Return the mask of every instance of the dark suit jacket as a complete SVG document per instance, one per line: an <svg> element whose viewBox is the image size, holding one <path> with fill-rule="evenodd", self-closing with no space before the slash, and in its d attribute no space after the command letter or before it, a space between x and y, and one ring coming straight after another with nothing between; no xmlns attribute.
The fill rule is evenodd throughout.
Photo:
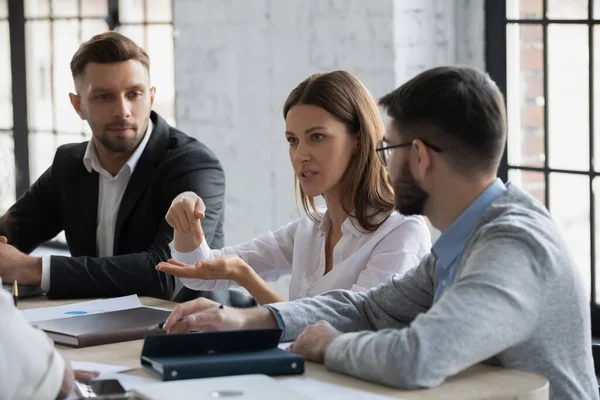
<svg viewBox="0 0 600 400"><path fill-rule="evenodd" d="M88 142L64 145L58 148L52 165L8 211L0 225L0 231L7 235L10 243L23 252L28 253L44 242L51 239L64 230L72 257L51 256L50 290L47 294L50 298L108 297L135 294L170 299L174 289L174 277L154 270L159 262L171 258L168 244L172 239L173 232L164 217L174 197L185 191L194 191L205 201L207 212L202 224L206 239L212 248L220 248L224 246L223 230L225 181L224 172L218 158L203 144L170 126L154 111L150 115L154 125L154 130L137 164L122 198L116 224L113 257L97 257L96 235L98 202L99 176L95 171L88 173L82 161Z"/></svg>

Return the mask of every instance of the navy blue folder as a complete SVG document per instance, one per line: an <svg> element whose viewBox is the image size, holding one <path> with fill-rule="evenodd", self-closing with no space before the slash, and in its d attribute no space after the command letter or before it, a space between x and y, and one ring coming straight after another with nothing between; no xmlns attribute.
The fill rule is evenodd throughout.
<svg viewBox="0 0 600 400"><path fill-rule="evenodd" d="M281 334L281 329L268 329L266 330L249 330L218 332L210 332L170 335L150 335L146 336L141 356L141 365L152 374L163 381L250 374L264 374L272 376L298 374L304 373L304 359L300 355L277 348Z"/></svg>

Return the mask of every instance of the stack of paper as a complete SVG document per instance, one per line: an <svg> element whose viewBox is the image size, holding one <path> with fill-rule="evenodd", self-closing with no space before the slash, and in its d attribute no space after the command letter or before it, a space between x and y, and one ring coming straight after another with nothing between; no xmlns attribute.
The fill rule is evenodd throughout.
<svg viewBox="0 0 600 400"><path fill-rule="evenodd" d="M24 310L22 312L27 321L31 323L77 316L84 315L110 312L142 307L142 305L137 295L131 295L109 299L103 299L77 303L61 306L36 308Z"/></svg>

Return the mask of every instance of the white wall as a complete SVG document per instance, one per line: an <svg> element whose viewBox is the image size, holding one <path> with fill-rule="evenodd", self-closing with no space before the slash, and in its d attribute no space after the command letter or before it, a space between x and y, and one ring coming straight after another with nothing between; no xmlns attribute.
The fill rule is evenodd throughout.
<svg viewBox="0 0 600 400"><path fill-rule="evenodd" d="M292 170L289 162L281 110L285 98L298 83L312 73L343 68L361 78L376 99L424 69L443 64L472 64L483 67L483 0L316 0L174 0L176 109L177 126L206 144L216 153L224 165L227 181L225 234L227 244L235 244L280 226L300 216L294 197Z"/></svg>

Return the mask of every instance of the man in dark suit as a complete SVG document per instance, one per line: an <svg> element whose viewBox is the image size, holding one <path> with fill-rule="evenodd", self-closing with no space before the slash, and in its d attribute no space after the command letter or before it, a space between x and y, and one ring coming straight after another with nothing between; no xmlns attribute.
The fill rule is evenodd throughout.
<svg viewBox="0 0 600 400"><path fill-rule="evenodd" d="M131 40L117 33L109 32L96 36L81 45L70 63L76 90L70 94L71 103L82 119L87 121L93 134L89 142L61 146L57 151L52 165L7 212L0 221L0 234L9 238L0 240L0 275L7 284L16 280L21 284L40 285L50 298L102 297L135 294L171 299L176 289L176 283L173 277L154 269L159 262L170 258L169 244L172 239L172 230L163 218L173 200L180 192L193 191L203 198L206 204L206 214L203 223L204 235L213 248L224 246L223 233L225 179L223 169L216 156L203 144L172 127L152 109L156 88L150 86L148 55ZM31 257L27 253L64 230L72 257Z"/></svg>

